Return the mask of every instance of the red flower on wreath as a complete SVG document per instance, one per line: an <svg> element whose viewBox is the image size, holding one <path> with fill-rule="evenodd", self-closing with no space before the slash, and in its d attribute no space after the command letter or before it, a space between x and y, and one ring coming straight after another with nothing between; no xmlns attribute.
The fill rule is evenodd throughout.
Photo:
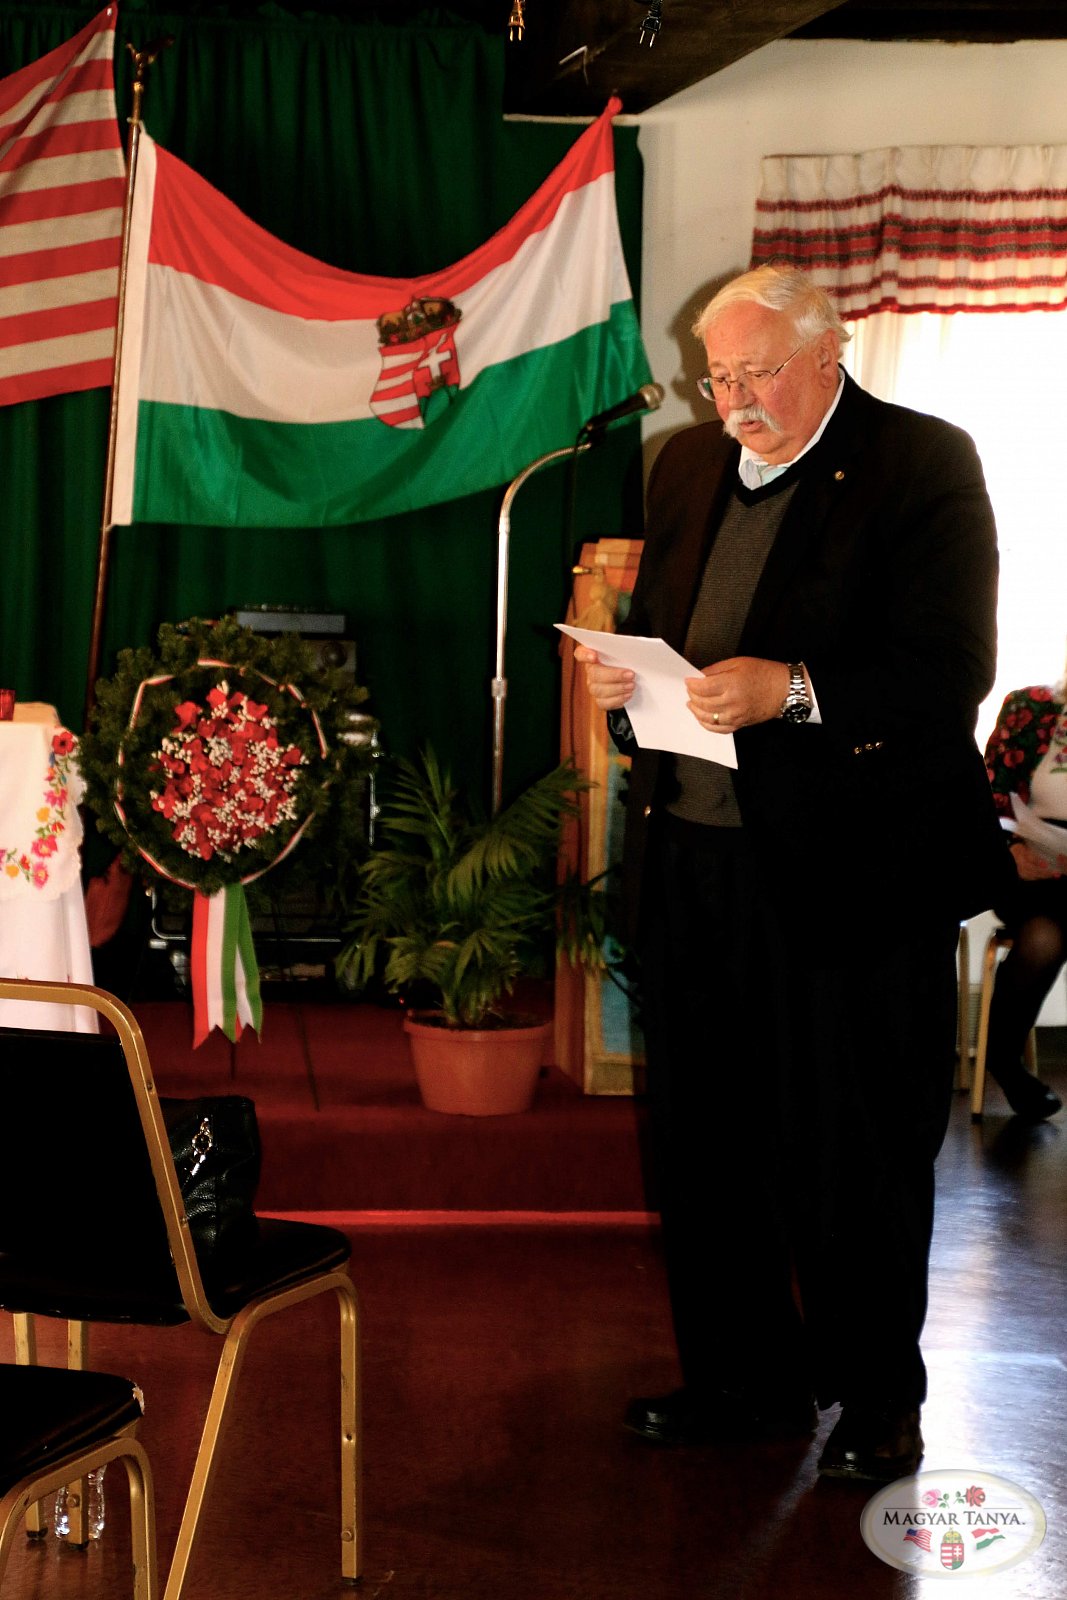
<svg viewBox="0 0 1067 1600"><path fill-rule="evenodd" d="M299 769L307 760L298 745L282 746L267 706L254 701L239 691L231 693L225 679L207 693L207 708L188 700L175 707L175 725L151 764L165 779L162 787L151 791L151 806L172 824L172 839L187 853L208 862L217 854L227 860L282 824L296 819L295 792Z"/></svg>

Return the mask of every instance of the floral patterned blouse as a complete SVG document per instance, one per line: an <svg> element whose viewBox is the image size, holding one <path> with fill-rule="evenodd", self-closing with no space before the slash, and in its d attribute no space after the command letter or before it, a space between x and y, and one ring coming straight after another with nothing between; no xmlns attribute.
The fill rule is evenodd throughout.
<svg viewBox="0 0 1067 1600"><path fill-rule="evenodd" d="M1067 705L1046 686L1034 686L1011 692L1006 698L986 747L985 760L997 810L1004 817L1012 817L1010 796L1016 792L1024 803L1030 804L1030 780L1039 763L1048 752L1061 719L1067 710Z"/></svg>

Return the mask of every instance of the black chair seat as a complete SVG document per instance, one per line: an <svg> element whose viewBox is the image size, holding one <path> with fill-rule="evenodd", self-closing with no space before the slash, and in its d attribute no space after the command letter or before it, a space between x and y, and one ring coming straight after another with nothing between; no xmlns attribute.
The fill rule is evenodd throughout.
<svg viewBox="0 0 1067 1600"><path fill-rule="evenodd" d="M181 1600L219 1445L233 1411L236 1382L249 1339L265 1319L325 1293L335 1299L339 1313L341 1577L356 1581L362 1566L359 1326L358 1301L347 1267L351 1246L345 1234L317 1224L249 1217L250 1226L200 1244L186 1211L169 1132L141 1031L133 1014L120 1001L90 986L0 978L0 998L92 1006L114 1031L99 1034L0 1029L0 1075L7 1139L0 1165L0 1305L30 1325L15 1332L32 1366L33 1316L65 1319L74 1368L88 1367L86 1324L96 1322L162 1326L189 1323L224 1340L167 1579L166 1600ZM124 1434L97 1447L106 1453L141 1445Z"/></svg>
<svg viewBox="0 0 1067 1600"><path fill-rule="evenodd" d="M31 1252L0 1252L0 1309L80 1321L172 1326L190 1319L173 1268L153 1274L143 1261L136 1264L136 1277L125 1259L113 1265L103 1258L88 1266L59 1257L50 1273L42 1245ZM210 1305L219 1316L230 1317L265 1291L277 1292L345 1264L350 1257L351 1243L345 1235L321 1225L259 1218L255 1243L238 1257L214 1261L202 1276Z"/></svg>
<svg viewBox="0 0 1067 1600"><path fill-rule="evenodd" d="M76 1321L145 1324L153 1326L175 1325L190 1320L173 1268L160 1277L146 1271L133 1278L128 1262L112 1268L103 1259L95 1271L78 1262L67 1267L61 1258L52 1265L43 1260L43 1248L36 1254L0 1251L0 1308L12 1312L21 1312Z"/></svg>
<svg viewBox="0 0 1067 1600"><path fill-rule="evenodd" d="M0 1369L0 1494L29 1473L43 1470L49 1462L104 1441L128 1425L139 1421L142 1413L138 1394L128 1378L94 1372L1 1364Z"/></svg>
<svg viewBox="0 0 1067 1600"><path fill-rule="evenodd" d="M298 1283L344 1266L351 1255L351 1241L342 1233L322 1225L259 1217L256 1243L238 1258L213 1262L203 1273L206 1293L213 1310L222 1317L234 1316L242 1307L265 1291L279 1292Z"/></svg>

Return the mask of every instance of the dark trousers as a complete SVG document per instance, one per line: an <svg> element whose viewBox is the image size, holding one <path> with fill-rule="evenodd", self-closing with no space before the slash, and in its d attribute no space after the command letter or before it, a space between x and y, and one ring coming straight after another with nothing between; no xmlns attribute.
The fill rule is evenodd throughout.
<svg viewBox="0 0 1067 1600"><path fill-rule="evenodd" d="M933 1163L947 1127L954 1059L958 922L948 916L904 930L879 928L876 919L814 935L777 905L742 830L705 828L668 818L659 825L648 859L641 947L650 1116L668 1281L683 1380L695 1392L731 1391L789 1395L814 1391L822 1407L836 1402L919 1404L927 1384L918 1341L926 1312L928 1257L933 1218Z"/></svg>

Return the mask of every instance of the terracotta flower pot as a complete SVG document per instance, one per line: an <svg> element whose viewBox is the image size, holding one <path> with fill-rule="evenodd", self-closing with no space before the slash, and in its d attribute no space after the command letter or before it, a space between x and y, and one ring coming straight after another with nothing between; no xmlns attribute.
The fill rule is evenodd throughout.
<svg viewBox="0 0 1067 1600"><path fill-rule="evenodd" d="M550 1020L508 1028L480 1029L453 1029L413 1016L405 1017L403 1027L409 1037L416 1076L424 1105L429 1109L446 1113L480 1116L512 1114L528 1110L532 1104L548 1038L553 1030Z"/></svg>

